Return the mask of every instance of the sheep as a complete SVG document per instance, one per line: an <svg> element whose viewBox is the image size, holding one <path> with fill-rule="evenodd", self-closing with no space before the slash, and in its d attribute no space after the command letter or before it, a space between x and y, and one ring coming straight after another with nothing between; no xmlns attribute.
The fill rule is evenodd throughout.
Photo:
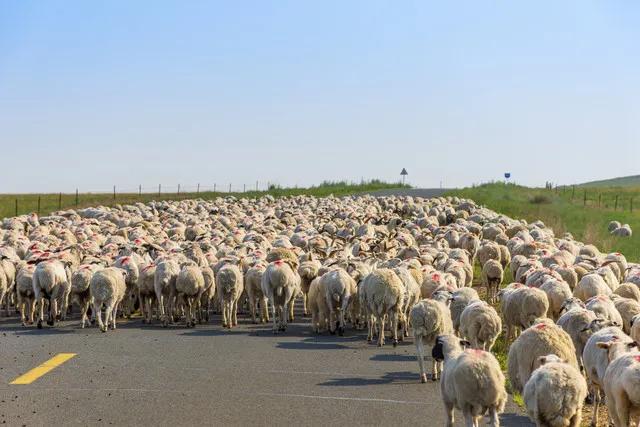
<svg viewBox="0 0 640 427"><path fill-rule="evenodd" d="M337 268L324 274L320 279L325 295L326 303L329 310L329 332L334 335L337 329L340 336L344 335L345 323L345 313L352 298L356 293L356 284L353 278L342 268Z"/></svg>
<svg viewBox="0 0 640 427"><path fill-rule="evenodd" d="M95 264L83 264L71 275L71 287L70 298L80 306L81 320L81 328L84 328L88 320L87 312L91 303L90 282L94 273L102 267Z"/></svg>
<svg viewBox="0 0 640 427"><path fill-rule="evenodd" d="M309 311L311 315L311 327L313 332L317 334L328 329L329 312L326 303L324 284L321 282L320 277L316 277L311 283L309 287L308 296Z"/></svg>
<svg viewBox="0 0 640 427"><path fill-rule="evenodd" d="M127 273L126 280L127 289L124 302L124 313L127 318L130 318L134 308L135 301L138 296L137 284L139 276L139 268L135 257L131 256L122 256L117 259L112 266L124 269Z"/></svg>
<svg viewBox="0 0 640 427"><path fill-rule="evenodd" d="M629 334L634 341L640 343L640 314L637 314L631 319L630 324L630 332Z"/></svg>
<svg viewBox="0 0 640 427"><path fill-rule="evenodd" d="M271 305L273 320L273 332L286 331L290 304L292 304L299 288L299 277L288 263L280 259L270 263L263 274L261 284L262 292L268 299Z"/></svg>
<svg viewBox="0 0 640 427"><path fill-rule="evenodd" d="M458 334L460 323L460 316L467 305L472 301L479 300L478 292L474 289L469 287L465 287L455 290L452 294L452 300L450 304L450 309L454 332Z"/></svg>
<svg viewBox="0 0 640 427"><path fill-rule="evenodd" d="M599 408L604 387L604 377L609 363L608 354L600 349L599 344L609 342L621 342L630 345L634 341L629 337L617 326L610 325L611 322L604 322L600 323L603 327L592 334L585 345L582 357L584 366L584 371L590 393L593 397L594 407L591 425L595 427L597 423Z"/></svg>
<svg viewBox="0 0 640 427"><path fill-rule="evenodd" d="M496 359L490 352L475 349L471 350L463 350L462 346L467 343L452 335L443 335L438 337L432 351L432 356L439 361L444 361L444 367L440 384L440 390L445 408L446 418L445 425L449 427L453 426L454 420L454 407L462 411L467 426L478 426L479 417L486 413L489 417L489 426L499 427L499 414L503 412L507 399L504 376Z"/></svg>
<svg viewBox="0 0 640 427"><path fill-rule="evenodd" d="M460 317L460 335L471 343L472 348L490 351L502 330L502 322L499 315L493 307L484 301L473 301L464 309Z"/></svg>
<svg viewBox="0 0 640 427"><path fill-rule="evenodd" d="M640 302L640 290L636 284L630 283L623 283L617 287L613 294L618 295L625 298L629 298L634 300Z"/></svg>
<svg viewBox="0 0 640 427"><path fill-rule="evenodd" d="M9 317L9 305L10 305L9 301L10 293L8 285L8 281L4 272L4 268L0 262L0 309L6 296L6 316Z"/></svg>
<svg viewBox="0 0 640 427"><path fill-rule="evenodd" d="M126 285L125 278L127 274L125 270L115 267L110 267L97 271L92 277L90 283L90 292L93 303L93 310L99 327L102 332L106 332L110 324L115 331L116 328L116 315L119 306L125 296L126 290ZM102 320L102 306L105 305L105 324Z"/></svg>
<svg viewBox="0 0 640 427"><path fill-rule="evenodd" d="M585 275L581 278L573 292L574 296L586 302L588 299L597 295L611 295L612 291L601 276L595 273Z"/></svg>
<svg viewBox="0 0 640 427"><path fill-rule="evenodd" d="M621 227L622 225L619 221L613 220L608 223L607 230L610 232L614 231L616 229Z"/></svg>
<svg viewBox="0 0 640 427"><path fill-rule="evenodd" d="M484 267L485 263L490 260L494 260L500 263L501 259L501 251L498 244L494 243L496 242L484 241L480 246L476 254L476 256L479 262L481 267Z"/></svg>
<svg viewBox="0 0 640 427"><path fill-rule="evenodd" d="M633 233L631 228L629 224L623 224L622 226L611 231L610 234L617 237L631 237Z"/></svg>
<svg viewBox="0 0 640 427"><path fill-rule="evenodd" d="M37 327L41 330L44 317L44 299L49 300L49 311L47 323L50 327L54 325L58 315L58 304L60 304L60 312L61 320L63 320L66 314L69 294L71 288L70 283L70 276L68 268L61 262L57 260L51 260L38 263L36 267L33 276L32 283L36 301L39 305L39 309Z"/></svg>
<svg viewBox="0 0 640 427"><path fill-rule="evenodd" d="M604 376L604 390L606 397L606 405L608 409L610 418L616 427L626 427L630 425L632 414L637 415L640 410L640 353L637 349L638 343L625 343L618 341L598 343L598 347L607 351L609 363Z"/></svg>
<svg viewBox="0 0 640 427"><path fill-rule="evenodd" d="M417 271L414 269L409 269L405 267L398 267L393 269L402 282L405 288L404 302L401 314L401 319L399 322L401 326L402 333L400 337L401 342L405 336L408 336L408 328L407 324L410 309L421 299L421 292L420 287L414 277L409 271Z"/></svg>
<svg viewBox="0 0 640 427"><path fill-rule="evenodd" d="M198 313L198 320L200 323L209 321L209 313L215 297L216 290L215 279L215 275L211 267L206 265L201 267L202 274L204 279L204 290L201 295L200 300L200 309Z"/></svg>
<svg viewBox="0 0 640 427"><path fill-rule="evenodd" d="M569 286L566 282L554 279L549 279L542 284L539 289L546 293L549 303L549 308L548 313L549 317L555 321L557 321L560 315L564 302L572 296L572 292Z"/></svg>
<svg viewBox="0 0 640 427"><path fill-rule="evenodd" d="M577 360L580 368L583 369L582 356L585 345L592 332L591 327L592 323L597 319L595 313L585 308L574 308L561 315L556 324L568 333L574 345Z"/></svg>
<svg viewBox="0 0 640 427"><path fill-rule="evenodd" d="M368 327L368 340L372 342L373 338L374 322L376 322L378 327L378 346L383 346L385 341L384 334L384 330L385 318L389 316L394 348L397 345L398 339L397 333L400 314L404 303L404 295L405 289L402 282L392 270L383 268L374 270L364 278L359 288L358 294L360 301L364 308L367 317Z"/></svg>
<svg viewBox="0 0 640 427"><path fill-rule="evenodd" d="M265 323L269 321L268 308L268 302L267 297L263 294L261 286L262 277L267 266L263 263L258 263L247 270L244 276L244 287L249 299L249 305L253 324L258 323L256 316L257 308L259 303L260 309L260 322ZM306 309L306 295L305 293L305 311ZM306 292L308 294L308 288Z"/></svg>
<svg viewBox="0 0 640 427"><path fill-rule="evenodd" d="M512 344L509 349L507 361L508 376L514 391L521 393L532 372L539 366L539 357L550 354L555 354L576 369L578 368L575 350L570 336L561 328L548 319L542 319L541 321L525 330L521 334Z"/></svg>
<svg viewBox="0 0 640 427"><path fill-rule="evenodd" d="M175 286L176 292L177 303L185 306L186 322L186 327L195 327L195 323L196 312L199 308L198 304L205 287L205 280L200 267L194 264L189 264L182 267L177 277Z"/></svg>
<svg viewBox="0 0 640 427"><path fill-rule="evenodd" d="M173 322L173 308L175 292L175 285L180 268L177 262L173 259L164 259L157 263L154 274L154 288L157 302L163 327L167 327L170 322Z"/></svg>
<svg viewBox="0 0 640 427"><path fill-rule="evenodd" d="M22 325L33 324L34 320L36 305L36 301L32 281L35 268L35 265L23 263L19 267L16 278L17 305L20 311L21 321ZM26 313L28 310L29 319L27 323Z"/></svg>
<svg viewBox="0 0 640 427"><path fill-rule="evenodd" d="M637 300L626 298L621 297L613 299L613 303L622 320L623 330L625 333L630 334L632 323L633 318L640 313L640 304Z"/></svg>
<svg viewBox="0 0 640 427"><path fill-rule="evenodd" d="M598 295L591 298L585 302L586 309L593 311L596 315L598 317L605 320L610 320L615 323L619 325L623 325L623 320L615 305L612 300L608 297L603 295Z"/></svg>
<svg viewBox="0 0 640 427"><path fill-rule="evenodd" d="M311 252L309 252L307 260L301 262L298 268L298 273L301 278L301 288L303 299L303 311L305 316L309 315L308 314L308 309L307 296L311 282L315 278L316 278L320 269L322 265L319 260L313 259Z"/></svg>
<svg viewBox="0 0 640 427"><path fill-rule="evenodd" d="M219 302L222 309L222 327L230 329L237 325L237 305L243 291L243 276L238 266L232 263L226 263L218 269L215 278L216 292L218 296Z"/></svg>
<svg viewBox="0 0 640 427"><path fill-rule="evenodd" d="M539 426L569 426L580 427L583 402L587 395L587 385L585 380L577 369L554 354L539 357L539 366L531 375L524 388L523 399L530 418Z"/></svg>
<svg viewBox="0 0 640 427"><path fill-rule="evenodd" d="M140 303L140 310L143 316L143 323L151 323L152 315L152 311L154 300L156 300L156 294L154 285L155 279L156 266L153 262L140 268L137 286L138 286L138 296ZM161 312L158 308L158 314Z"/></svg>
<svg viewBox="0 0 640 427"><path fill-rule="evenodd" d="M440 335L453 334L453 327L448 306L451 298L451 294L445 291L439 291L434 295L434 299L424 299L414 305L410 312L410 321L415 342L420 373L421 382L425 383L427 378L424 366L424 343L431 347L436 343L436 338ZM437 381L443 365L432 358L432 380Z"/></svg>
<svg viewBox="0 0 640 427"><path fill-rule="evenodd" d="M549 308L549 304L547 296L542 290L535 288L529 288L522 285L515 285L511 288L506 288L501 291L501 309L506 327L506 337L507 341L511 341L517 334L519 329L525 329L529 327L538 319L545 317Z"/></svg>
<svg viewBox="0 0 640 427"><path fill-rule="evenodd" d="M487 298L489 302L494 302L499 288L502 282L504 273L501 263L493 259L490 259L485 262L482 268L481 278L482 284L487 288Z"/></svg>

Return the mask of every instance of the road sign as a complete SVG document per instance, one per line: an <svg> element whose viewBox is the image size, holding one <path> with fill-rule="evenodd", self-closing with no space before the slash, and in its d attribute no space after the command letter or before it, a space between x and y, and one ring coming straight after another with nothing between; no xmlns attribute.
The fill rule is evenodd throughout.
<svg viewBox="0 0 640 427"><path fill-rule="evenodd" d="M409 174L408 173L405 168L403 168L400 174L401 174L402 178L402 182L404 185L405 181L405 177Z"/></svg>
<svg viewBox="0 0 640 427"><path fill-rule="evenodd" d="M504 173L504 177L507 179L509 179L511 175L511 173L507 172L508 173Z"/></svg>

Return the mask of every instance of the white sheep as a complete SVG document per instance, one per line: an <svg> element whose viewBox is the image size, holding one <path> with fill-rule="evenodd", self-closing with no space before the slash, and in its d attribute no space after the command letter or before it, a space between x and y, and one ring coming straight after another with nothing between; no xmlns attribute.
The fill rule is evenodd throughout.
<svg viewBox="0 0 640 427"><path fill-rule="evenodd" d="M600 342L597 347L607 350L609 363L604 376L604 390L606 397L606 403L610 418L616 427L628 427L631 422L631 415L637 415L640 411L640 353L637 349L638 343L625 343L618 341L612 342Z"/></svg>
<svg viewBox="0 0 640 427"><path fill-rule="evenodd" d="M80 306L81 320L81 328L84 328L88 320L87 313L91 303L90 283L94 273L103 267L99 265L93 264L84 264L71 274L71 287L70 298L72 302L76 302Z"/></svg>
<svg viewBox="0 0 640 427"><path fill-rule="evenodd" d="M539 357L539 367L534 371L524 387L523 398L529 417L539 426L580 426L583 403L588 393L585 379L575 367L567 363L554 354Z"/></svg>
<svg viewBox="0 0 640 427"><path fill-rule="evenodd" d="M597 317L614 322L618 325L623 325L623 320L614 303L608 296L602 295L598 295L591 298L585 302L586 309L593 311Z"/></svg>
<svg viewBox="0 0 640 427"><path fill-rule="evenodd" d="M261 286L263 293L268 299L271 305L273 320L273 332L285 331L287 327L287 323L289 316L290 305L293 304L294 300L299 288L300 276L296 274L294 269L286 262L282 260L277 260L270 263L267 267L262 277Z"/></svg>
<svg viewBox="0 0 640 427"><path fill-rule="evenodd" d="M69 292L71 288L70 283L70 274L68 268L61 262L57 260L51 260L38 263L35 269L32 282L36 301L39 305L39 309L37 327L42 329L42 323L44 319L44 299L49 300L49 313L47 323L49 326L53 326L58 317L58 305L60 305L60 315L62 320L66 316Z"/></svg>
<svg viewBox="0 0 640 427"><path fill-rule="evenodd" d="M490 351L502 330L502 322L499 315L493 307L484 301L472 301L463 311L460 318L460 335L471 343L472 348Z"/></svg>
<svg viewBox="0 0 640 427"><path fill-rule="evenodd" d="M151 323L154 301L156 301L156 294L154 285L155 279L156 266L153 262L140 267L138 281L138 293L140 304L140 310L143 316L143 323ZM161 312L158 308L158 314Z"/></svg>
<svg viewBox="0 0 640 427"><path fill-rule="evenodd" d="M568 284L563 281L552 278L546 281L538 288L546 293L549 303L548 315L556 322L560 316L560 315L564 302L568 299L572 297L572 292Z"/></svg>
<svg viewBox="0 0 640 427"><path fill-rule="evenodd" d="M186 321L187 327L194 327L195 323L196 312L199 308L199 304L201 296L205 288L205 280L200 267L195 264L187 264L182 267L176 279L176 293L177 303L185 307Z"/></svg>
<svg viewBox="0 0 640 427"><path fill-rule="evenodd" d="M384 346L384 327L387 316L390 321L390 325L394 346L397 345L398 339L397 333L399 320L404 303L404 296L405 288L398 276L391 269L376 269L364 278L358 290L360 301L365 310L368 324L368 340L373 341L374 323L377 324L378 336L378 346Z"/></svg>
<svg viewBox="0 0 640 427"><path fill-rule="evenodd" d="M179 264L173 259L164 259L157 263L154 274L154 288L162 322L164 327L168 326L169 322L173 322L173 310L175 291L175 285L180 269Z"/></svg>
<svg viewBox="0 0 640 427"><path fill-rule="evenodd" d="M586 302L588 299L597 295L611 295L612 291L603 278L598 273L590 273L581 278L573 292L574 296Z"/></svg>
<svg viewBox="0 0 640 427"><path fill-rule="evenodd" d="M269 321L268 308L268 299L263 293L261 285L263 275L267 265L263 263L258 263L248 269L244 276L245 283L244 285L249 301L249 305L253 324L258 322L256 315L259 304L260 314L260 321L264 323ZM308 288L306 292L308 293Z"/></svg>
<svg viewBox="0 0 640 427"><path fill-rule="evenodd" d="M450 310L454 331L457 335L460 325L460 317L463 311L470 302L475 300L479 300L479 295L475 289L468 287L463 287L452 292L452 300L450 304Z"/></svg>
<svg viewBox="0 0 640 427"><path fill-rule="evenodd" d="M578 307L567 311L561 315L556 324L559 326L569 334L574 345L576 353L576 358L581 369L582 367L582 354L587 341L592 332L591 324L597 319L595 313L585 308Z"/></svg>
<svg viewBox="0 0 640 427"><path fill-rule="evenodd" d="M620 342L630 345L634 341L629 337L617 326L604 326L590 336L584 348L582 358L589 391L593 397L594 404L593 415L591 425L597 426L598 413L604 387L604 378L609 362L608 354L599 347L599 343Z"/></svg>
<svg viewBox="0 0 640 427"><path fill-rule="evenodd" d="M622 320L623 329L625 333L630 334L632 323L632 321L635 316L640 314L640 303L633 299L620 297L613 299L613 303Z"/></svg>
<svg viewBox="0 0 640 427"><path fill-rule="evenodd" d="M329 332L334 335L337 329L339 335L343 335L345 327L345 314L351 299L357 292L356 283L352 277L342 268L336 268L324 274L320 279L325 296L327 306L329 310Z"/></svg>
<svg viewBox="0 0 640 427"><path fill-rule="evenodd" d="M16 279L17 305L20 311L22 325L27 326L27 318L26 314L28 311L28 324L33 324L34 320L36 305L36 301L32 281L35 268L35 265L23 263L23 264L19 266Z"/></svg>
<svg viewBox="0 0 640 427"><path fill-rule="evenodd" d="M575 351L571 338L565 331L548 319L542 319L541 321L525 330L521 334L512 344L509 349L507 363L508 376L514 391L521 393L532 372L539 366L539 358L544 355L555 354L575 368L578 369Z"/></svg>
<svg viewBox="0 0 640 427"><path fill-rule="evenodd" d="M497 293L501 300L501 309L506 327L506 337L507 341L511 341L517 334L519 329L525 329L531 326L537 319L544 318L547 314L549 304L547 296L542 290L535 288L531 288L518 284L513 284Z"/></svg>
<svg viewBox="0 0 640 427"><path fill-rule="evenodd" d="M482 268L481 279L482 284L486 287L487 293L487 298L489 302L494 302L499 288L504 276L503 268L499 261L492 259L485 262Z"/></svg>
<svg viewBox="0 0 640 427"><path fill-rule="evenodd" d="M495 427L500 426L499 415L504 409L507 399L504 376L494 355L489 352L477 349L463 350L462 345L466 343L453 335L438 336L432 351L432 356L440 361L444 361L444 366L440 388L447 418L445 424L448 427L454 426L454 407L462 411L467 426L477 426L481 416L485 414L489 415L489 425Z"/></svg>
<svg viewBox="0 0 640 427"><path fill-rule="evenodd" d="M227 263L217 270L215 278L215 283L217 288L216 292L222 309L222 326L230 329L237 324L237 305L243 291L243 276L238 266L232 263Z"/></svg>
<svg viewBox="0 0 640 427"><path fill-rule="evenodd" d="M90 291L93 302L93 308L99 328L102 332L106 332L110 324L115 331L116 328L116 315L119 306L125 296L126 290L126 284L125 279L127 272L122 269L114 267L110 267L98 271L92 276L90 284ZM105 305L105 324L102 320L102 306Z"/></svg>
<svg viewBox="0 0 640 427"><path fill-rule="evenodd" d="M424 343L431 347L436 343L436 338L440 335L453 334L453 328L450 313L448 306L451 299L451 294L445 291L439 291L434 295L434 299L424 299L414 305L410 312L410 322L412 327L420 373L421 382L425 383L427 379L426 372L424 366ZM434 359L432 359L432 380L436 381L439 377L439 374L442 370L442 364Z"/></svg>

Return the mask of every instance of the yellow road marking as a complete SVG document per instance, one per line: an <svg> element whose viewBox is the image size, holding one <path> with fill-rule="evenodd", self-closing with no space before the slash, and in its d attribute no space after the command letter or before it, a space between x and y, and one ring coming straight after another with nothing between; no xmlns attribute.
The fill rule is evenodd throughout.
<svg viewBox="0 0 640 427"><path fill-rule="evenodd" d="M75 353L60 353L45 362L13 380L10 384L15 385L23 385L31 383L75 356Z"/></svg>

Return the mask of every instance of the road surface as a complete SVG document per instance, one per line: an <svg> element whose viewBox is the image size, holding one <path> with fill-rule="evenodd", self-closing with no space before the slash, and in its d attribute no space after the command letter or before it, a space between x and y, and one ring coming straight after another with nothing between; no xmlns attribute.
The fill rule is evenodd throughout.
<svg viewBox="0 0 640 427"><path fill-rule="evenodd" d="M143 325L139 319L121 321L117 330L102 333L95 327L80 330L78 318L64 322L58 327L41 329L21 327L16 318L0 318L0 423L12 426L68 425L270 425L279 424L302 425L444 425L444 414L437 383L420 384L418 377L414 349L411 339L394 349L391 345L380 348L367 342L363 333L348 330L344 337L311 335L307 319L299 317L286 333L274 336L269 326L250 324L243 315L239 327L230 331L221 329L219 316L214 316L212 323L191 329L176 325L165 329L158 325ZM76 353L74 357L27 385L10 385L11 381L59 353ZM502 419L505 426L531 425L511 401ZM457 413L457 426L461 423L461 414Z"/></svg>

